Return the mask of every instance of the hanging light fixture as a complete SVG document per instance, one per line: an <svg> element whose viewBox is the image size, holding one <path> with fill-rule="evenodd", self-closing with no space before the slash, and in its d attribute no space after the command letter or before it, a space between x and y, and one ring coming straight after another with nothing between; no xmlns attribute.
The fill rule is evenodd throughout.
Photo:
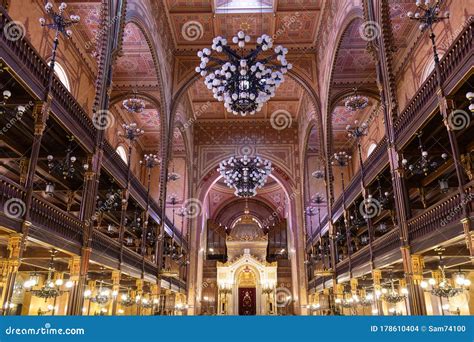
<svg viewBox="0 0 474 342"><path fill-rule="evenodd" d="M96 303L102 306L108 303L110 299L111 295L111 293L109 289L105 288L103 288L103 282L104 281L100 280L99 285L99 289L97 290L95 295L90 297L89 298L91 302Z"/></svg>
<svg viewBox="0 0 474 342"><path fill-rule="evenodd" d="M315 179L319 180L324 178L324 171L322 170L315 170L312 174L312 175Z"/></svg>
<svg viewBox="0 0 474 342"><path fill-rule="evenodd" d="M275 95L276 90L284 80L284 75L293 67L286 59L287 49L280 45L274 48L274 53L266 57L259 58L259 54L272 48L273 44L272 38L265 34L257 39L257 46L248 53L244 51L245 44L252 39L241 30L232 40L234 44L238 44L238 50L230 47L225 38L219 36L213 39L212 49L206 48L198 52L201 62L195 71L205 78L204 82L208 89L212 90L215 99L224 103L224 107L230 112L236 115L246 116L248 114L252 115L261 110L264 104ZM212 50L219 54L225 54L225 59L211 56ZM214 62L217 66L208 66L208 62ZM270 63L276 59L280 65Z"/></svg>
<svg viewBox="0 0 474 342"><path fill-rule="evenodd" d="M0 97L0 116L6 114L8 114L14 116L20 120L25 112L26 112L26 107L22 105L14 106L8 104L8 100L9 100L12 94L9 90L4 90L2 94L2 97Z"/></svg>
<svg viewBox="0 0 474 342"><path fill-rule="evenodd" d="M126 292L128 293L123 293L120 298L120 305L124 307L129 307L133 305L134 304L134 300L131 297L129 291Z"/></svg>
<svg viewBox="0 0 474 342"><path fill-rule="evenodd" d="M53 197L54 195L55 186L54 183L50 182L47 182L45 188L45 194L48 196Z"/></svg>
<svg viewBox="0 0 474 342"><path fill-rule="evenodd" d="M473 114L474 112L474 92L468 92L466 95L466 97L469 101L470 102L469 109Z"/></svg>
<svg viewBox="0 0 474 342"><path fill-rule="evenodd" d="M408 291L406 288L402 288L400 292L400 293L395 289L394 280L391 274L390 277L390 287L389 289L385 288L382 289L382 297L381 295L382 300L388 303L392 304L396 304L405 300L407 293L408 295Z"/></svg>
<svg viewBox="0 0 474 342"><path fill-rule="evenodd" d="M441 11L440 6L442 1L438 0L433 1L427 0L416 0L417 11L415 13L411 12L408 12L407 15L410 19L420 21L419 30L423 31L429 28L431 29L433 24L441 21L450 17L450 13L445 11L444 15L440 15Z"/></svg>
<svg viewBox="0 0 474 342"><path fill-rule="evenodd" d="M358 94L358 90L357 88L353 88L353 92L345 101L345 105L346 109L353 112L361 110L367 107L368 105L368 98L364 96L362 96Z"/></svg>
<svg viewBox="0 0 474 342"><path fill-rule="evenodd" d="M52 276L55 269L54 266L54 257L57 252L54 248L51 252L51 256L48 269L48 273L47 278L41 288L35 290L31 290L31 293L33 296L45 299L45 301L51 298L55 298L59 296L64 292L59 288L62 284L62 282L55 282L52 280Z"/></svg>
<svg viewBox="0 0 474 342"><path fill-rule="evenodd" d="M227 186L235 189L234 194L239 197L244 197L246 198L255 196L257 194L256 189L263 187L272 171L272 165L270 161L263 159L258 156L254 157L250 157L247 155L242 156L244 157L238 158L234 156L225 161L220 162L218 170L223 177Z"/></svg>
<svg viewBox="0 0 474 342"><path fill-rule="evenodd" d="M133 96L129 98L124 100L122 103L123 107L130 113L138 114L143 112L143 111L145 107L145 101L139 98L138 97L136 92L134 92Z"/></svg>
<svg viewBox="0 0 474 342"><path fill-rule="evenodd" d="M429 156L428 151L425 150L422 141L422 132L419 132L417 135L419 142L419 148L421 155L419 159L415 163L409 164L408 160L404 158L402 161L402 166L406 169L410 171L412 175L422 175L426 176L430 173L434 171L439 167L441 163L433 158ZM446 161L449 156L445 153L441 154L441 160Z"/></svg>
<svg viewBox="0 0 474 342"><path fill-rule="evenodd" d="M72 179L77 171L76 166L77 157L73 153L74 147L73 149L74 136L67 136L68 143L67 147L65 151L65 156L63 160L59 160L54 158L51 154L47 156L47 163L49 173L56 173L60 175L65 179ZM89 165L85 162L82 166L83 170L86 171L89 169Z"/></svg>
<svg viewBox="0 0 474 342"><path fill-rule="evenodd" d="M439 257L439 267L441 274L441 279L438 281L433 278L429 279L428 282L424 281L421 282L420 285L424 290L430 292L431 294L440 298L448 298L456 296L462 293L464 290L469 288L471 281L464 276L460 273L456 275L455 279L455 283L456 287L452 285L450 281L446 277L445 267L441 254Z"/></svg>

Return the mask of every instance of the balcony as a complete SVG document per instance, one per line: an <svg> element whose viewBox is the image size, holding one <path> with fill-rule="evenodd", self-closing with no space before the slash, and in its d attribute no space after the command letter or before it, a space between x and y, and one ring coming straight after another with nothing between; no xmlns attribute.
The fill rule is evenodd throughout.
<svg viewBox="0 0 474 342"><path fill-rule="evenodd" d="M27 39L22 38L14 41L7 40L6 35L0 35L0 60L4 60L11 70L27 84L38 100L44 97L44 90L48 81L49 67L45 60L41 57ZM63 85L58 78L54 76L52 88L52 102L51 109L52 113L64 126L69 131L76 136L81 137L80 143L88 153L93 153L97 132L89 115ZM105 142L104 147L103 166L120 185L125 186L127 175L127 166L121 159L109 143ZM136 177L132 174L130 192L132 197L144 208L146 204L146 189ZM161 209L155 201L151 199L150 208L150 215L154 221L161 224ZM5 10L0 6L0 30L4 29L5 25L12 21ZM175 227L168 223L167 230L170 234L174 230L174 235L179 237L179 244L187 245Z"/></svg>

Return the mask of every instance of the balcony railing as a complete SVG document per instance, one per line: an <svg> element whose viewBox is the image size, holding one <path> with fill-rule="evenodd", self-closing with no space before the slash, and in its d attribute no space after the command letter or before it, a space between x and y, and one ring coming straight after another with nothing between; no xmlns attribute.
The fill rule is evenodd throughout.
<svg viewBox="0 0 474 342"><path fill-rule="evenodd" d="M363 165L365 173L365 178L366 183L373 179L376 175L380 173L384 167L388 165L387 139L383 138L379 143L377 147L368 158L364 161ZM360 168L352 178L345 190L346 202L347 206L356 199L362 191L361 186L361 171ZM337 220L343 212L343 206L342 193L334 203L332 209L332 215L333 221Z"/></svg>
<svg viewBox="0 0 474 342"><path fill-rule="evenodd" d="M398 145L402 145L407 141L414 132L428 117L437 105L437 79L436 72L433 71L414 96L394 123L395 137ZM467 61L472 57L472 51L474 46L473 31L473 24L474 22L471 16L464 29L453 43L440 61L441 77L443 84L452 77L458 67L473 65Z"/></svg>
<svg viewBox="0 0 474 342"><path fill-rule="evenodd" d="M11 66L12 70L30 86L36 94L38 98L42 98L49 75L49 67L45 60L40 56L28 40L24 38L12 41L7 39L6 35L0 35L0 56ZM52 113L71 133L81 138L80 142L88 152L93 152L97 131L89 115L76 100L72 94L67 90L58 78L54 76L52 88ZM104 145L104 166L120 184L125 185L127 174L127 166L107 141ZM131 194L143 208L146 203L146 189L136 177L132 175L131 184ZM0 31L4 29L5 25L13 21L4 9L0 6ZM152 217L156 222L161 222L161 211L155 201L152 201L150 208ZM169 225L170 229L174 229L177 236L179 234L176 228Z"/></svg>
<svg viewBox="0 0 474 342"><path fill-rule="evenodd" d="M419 215L413 218L408 221L408 229L410 241L416 240L436 231L440 229L440 234L443 234L442 229L447 226L458 223L463 217L463 206L469 204L472 200L471 193L468 193L468 197L463 201L459 192L458 192L435 204Z"/></svg>

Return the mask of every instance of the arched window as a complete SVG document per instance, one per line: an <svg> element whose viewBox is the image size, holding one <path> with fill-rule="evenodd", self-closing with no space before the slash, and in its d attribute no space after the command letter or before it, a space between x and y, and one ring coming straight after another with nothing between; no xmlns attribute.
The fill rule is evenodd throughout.
<svg viewBox="0 0 474 342"><path fill-rule="evenodd" d="M120 145L120 146L117 147L116 151L117 153L126 164L128 164L127 155L126 151L124 147Z"/></svg>
<svg viewBox="0 0 474 342"><path fill-rule="evenodd" d="M54 66L54 70L56 75L66 88L69 91L71 91L70 86L69 80L66 72L64 68L56 61ZM51 61L47 64L50 65Z"/></svg>
<svg viewBox="0 0 474 342"><path fill-rule="evenodd" d="M369 146L369 147L367 151L367 157L369 157L375 149L377 146L377 144L373 143Z"/></svg>

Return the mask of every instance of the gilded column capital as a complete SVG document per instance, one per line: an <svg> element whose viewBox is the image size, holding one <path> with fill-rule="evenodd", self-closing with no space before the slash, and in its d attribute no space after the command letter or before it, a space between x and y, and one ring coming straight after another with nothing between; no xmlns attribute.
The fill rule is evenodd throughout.
<svg viewBox="0 0 474 342"><path fill-rule="evenodd" d="M72 281L76 281L79 279L80 273L80 269L81 257L79 256L73 256L69 261L69 266L70 278Z"/></svg>
<svg viewBox="0 0 474 342"><path fill-rule="evenodd" d="M17 259L19 258L21 253L22 235L20 234L14 234L9 236L7 248L9 252L9 259Z"/></svg>
<svg viewBox="0 0 474 342"><path fill-rule="evenodd" d="M422 255L413 254L415 255L411 255L411 265L413 277L413 280L417 283L421 282L423 279L424 259Z"/></svg>

